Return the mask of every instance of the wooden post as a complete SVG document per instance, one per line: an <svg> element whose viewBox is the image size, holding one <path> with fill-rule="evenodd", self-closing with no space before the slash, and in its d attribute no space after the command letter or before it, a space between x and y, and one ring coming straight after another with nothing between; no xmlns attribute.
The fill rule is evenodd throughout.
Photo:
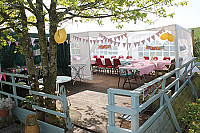
<svg viewBox="0 0 200 133"><path fill-rule="evenodd" d="M191 30L192 40L192 45L194 48L194 30Z"/></svg>

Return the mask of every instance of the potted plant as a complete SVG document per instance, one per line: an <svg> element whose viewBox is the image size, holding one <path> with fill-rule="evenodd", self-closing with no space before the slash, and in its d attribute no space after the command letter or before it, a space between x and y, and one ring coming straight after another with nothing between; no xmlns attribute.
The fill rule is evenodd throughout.
<svg viewBox="0 0 200 133"><path fill-rule="evenodd" d="M25 132L26 133L39 133L40 132L39 127L37 122L37 118L36 114L28 114L26 117Z"/></svg>
<svg viewBox="0 0 200 133"><path fill-rule="evenodd" d="M13 107L15 105L13 100L9 97L7 98L1 98L0 101L0 117L6 117L10 114L12 113L9 113L10 111Z"/></svg>

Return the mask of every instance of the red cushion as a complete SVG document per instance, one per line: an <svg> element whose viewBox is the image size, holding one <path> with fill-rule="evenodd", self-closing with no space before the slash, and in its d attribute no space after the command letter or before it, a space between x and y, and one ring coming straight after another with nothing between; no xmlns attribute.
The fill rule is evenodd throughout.
<svg viewBox="0 0 200 133"><path fill-rule="evenodd" d="M107 66L107 68L113 68L113 66Z"/></svg>

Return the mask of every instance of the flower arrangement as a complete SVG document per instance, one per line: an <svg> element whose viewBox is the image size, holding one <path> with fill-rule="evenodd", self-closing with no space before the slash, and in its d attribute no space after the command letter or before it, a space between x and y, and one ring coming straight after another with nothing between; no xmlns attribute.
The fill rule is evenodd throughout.
<svg viewBox="0 0 200 133"><path fill-rule="evenodd" d="M13 108L15 104L13 100L9 97L8 98L4 98L0 99L0 109L12 109Z"/></svg>

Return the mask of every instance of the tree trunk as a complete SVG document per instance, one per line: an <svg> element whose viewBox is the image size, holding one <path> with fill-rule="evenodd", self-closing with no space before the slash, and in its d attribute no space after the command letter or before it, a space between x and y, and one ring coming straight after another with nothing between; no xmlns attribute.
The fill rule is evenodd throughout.
<svg viewBox="0 0 200 133"><path fill-rule="evenodd" d="M47 45L45 29L45 25L43 11L43 6L41 5L39 0L36 0L37 4L38 3L37 7L38 11L36 18L37 18L38 28L39 41L41 54L41 58L43 69L42 71L43 73L44 92L50 94L55 94L56 83L57 69L57 60L56 62L57 54L57 45L54 40L54 38L52 42L52 37L53 37L55 32L54 33L50 32L49 53L48 51L47 53ZM45 107L52 110L56 110L56 104L55 100L47 98L45 100ZM55 115L50 115L52 114L45 113L45 122L52 124L53 124L56 119ZM56 30L56 26L55 26L53 31L57 31ZM52 22L50 20L50 28Z"/></svg>
<svg viewBox="0 0 200 133"><path fill-rule="evenodd" d="M25 9L23 8L21 8L20 10L21 14L22 24L22 31L23 37L21 39L23 49L26 61L26 65L28 72L30 85L32 90L40 91L39 89L38 74L35 67L34 62L32 48L32 46L29 34L28 33L27 18L25 13ZM43 98L38 96L34 96L35 100L35 104L42 107L44 106L43 102ZM38 119L40 120L44 120L44 113L40 111L37 111ZM22 6L23 7L23 4L21 4Z"/></svg>

